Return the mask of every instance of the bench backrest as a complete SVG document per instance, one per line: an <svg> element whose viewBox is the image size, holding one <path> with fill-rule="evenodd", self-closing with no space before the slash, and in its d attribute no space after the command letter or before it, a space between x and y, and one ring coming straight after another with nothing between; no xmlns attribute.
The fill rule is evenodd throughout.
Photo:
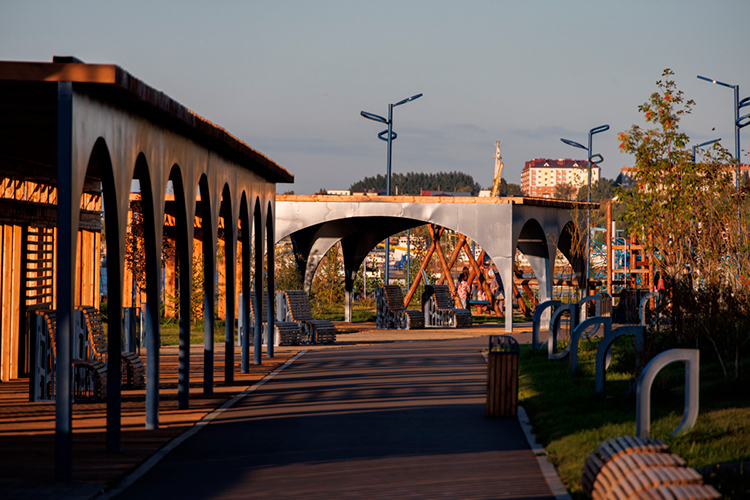
<svg viewBox="0 0 750 500"><path fill-rule="evenodd" d="M455 309L455 303L451 295L449 287L446 285L432 285L433 293L435 300L436 306L440 309Z"/></svg>
<svg viewBox="0 0 750 500"><path fill-rule="evenodd" d="M88 332L89 346L91 350L86 357L88 359L95 359L106 362L107 358L107 341L102 324L100 311L92 306L79 306L75 309L82 311L84 314Z"/></svg>
<svg viewBox="0 0 750 500"><path fill-rule="evenodd" d="M310 321L314 319L311 311L308 294L303 291L293 291L284 291L289 308L289 312L293 321Z"/></svg>
<svg viewBox="0 0 750 500"><path fill-rule="evenodd" d="M405 310L403 295L400 287L396 285L384 285L385 295L388 306L392 311L398 311Z"/></svg>
<svg viewBox="0 0 750 500"><path fill-rule="evenodd" d="M262 314L261 321L266 324L268 320L268 301L267 294L264 290L261 295L262 297ZM255 299L256 295L254 291L251 291L249 296L250 304L250 311L251 321L255 321Z"/></svg>

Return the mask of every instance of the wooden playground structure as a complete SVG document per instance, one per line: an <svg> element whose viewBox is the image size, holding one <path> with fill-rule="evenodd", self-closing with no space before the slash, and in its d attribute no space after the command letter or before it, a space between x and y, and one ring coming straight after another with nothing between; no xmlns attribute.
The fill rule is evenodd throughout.
<svg viewBox="0 0 750 500"><path fill-rule="evenodd" d="M617 298L623 289L644 289L653 290L656 285L653 252L648 251L646 246L634 236L627 238L618 237L613 229L611 200L606 205L606 240L609 244L603 246L603 250L599 255L598 266L592 266L585 294L591 295L604 291ZM431 241L422 258L419 269L411 282L404 298L405 307L411 302L430 265L432 258L436 256L442 272L435 284L448 286L457 308L461 305L452 271L462 252L465 256L464 262L468 261L469 275L466 280L471 290L474 284L485 293L486 301L469 301L473 305L479 305L498 317L503 317L502 299L496 298L486 277L480 278L480 267L485 261L488 255L482 249L476 257L466 236L456 232L457 241L451 253L447 257L440 239L448 233L445 228L431 223L428 228ZM538 286L536 278L529 277L524 273L524 269L514 264L514 280L512 284L513 300L524 317L530 318L539 302L534 289ZM567 278L562 271L561 275L555 274L553 281L553 287L569 287L577 289L581 288L573 272ZM495 267L491 263L486 269Z"/></svg>

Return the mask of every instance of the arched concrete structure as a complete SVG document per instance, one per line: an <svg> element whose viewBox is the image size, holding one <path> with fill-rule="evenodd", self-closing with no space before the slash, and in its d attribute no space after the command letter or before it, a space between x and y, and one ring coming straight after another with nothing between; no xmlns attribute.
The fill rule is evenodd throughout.
<svg viewBox="0 0 750 500"><path fill-rule="evenodd" d="M573 207L571 203L544 199L518 198L432 197L404 196L378 197L357 195L353 196L305 195L279 195L276 199L276 242L290 235L300 268L305 270L305 283L308 288L314 272L327 250L337 242L341 241L344 258L347 292L351 293L352 278L367 254L378 242L399 231L429 223L437 224L465 235L477 242L487 253L498 268L502 279L506 297L512 296L513 263L516 247L529 256L539 282L541 301L551 300L553 258L558 248L570 259L579 278L583 265L582 259L574 258L571 251L571 238L565 235L563 229L573 222L571 212ZM512 301L506 301L505 322L507 332L512 331Z"/></svg>
<svg viewBox="0 0 750 500"><path fill-rule="evenodd" d="M685 361L685 400L683 417L679 425L671 434L672 436L691 430L696 422L699 411L699 349L672 349L663 352L656 356L647 364L637 381L636 396L636 436L643 438L650 437L650 402L651 388L656 375L668 364L679 361Z"/></svg>
<svg viewBox="0 0 750 500"><path fill-rule="evenodd" d="M0 113L0 124L6 133L0 139L0 150L14 159L12 164L34 170L34 175L57 187L57 354L56 479L70 480L72 451L71 334L73 323L75 259L83 189L101 191L106 205L110 302L122 304L114 290L122 291L123 258L132 178L140 179L142 196L147 202L146 236L153 246L147 255L148 306L147 310L148 368L146 427L158 427L158 364L159 326L156 278L160 263L168 180L175 184L181 267L191 267L198 186L200 190L205 245L209 247L210 270L215 269L215 245L221 206L231 248L237 241L236 228L240 213L240 194L246 195L247 207L261 206L260 220L274 219L276 182L292 182L294 177L283 168L218 127L114 65L84 64L74 58L61 58L52 63L0 62L0 92L3 105L13 103L11 113ZM107 450L119 450L120 388L120 307L110 307L107 425ZM178 400L181 408L189 405L189 326L183 318L189 318L191 272L181 274L180 360ZM227 297L227 311L234 311L233 297ZM206 326L207 337L212 336L213 323ZM204 285L213 288L213 275ZM227 276L228 283L233 283L234 275ZM249 255L249 245L242 250Z"/></svg>

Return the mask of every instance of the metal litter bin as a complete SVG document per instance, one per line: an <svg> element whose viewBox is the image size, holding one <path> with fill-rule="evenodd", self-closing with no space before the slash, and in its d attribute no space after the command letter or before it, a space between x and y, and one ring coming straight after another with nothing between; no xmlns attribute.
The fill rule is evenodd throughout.
<svg viewBox="0 0 750 500"><path fill-rule="evenodd" d="M518 392L518 363L520 348L515 338L507 335L490 335L487 369L486 417L509 416L516 416L517 412Z"/></svg>

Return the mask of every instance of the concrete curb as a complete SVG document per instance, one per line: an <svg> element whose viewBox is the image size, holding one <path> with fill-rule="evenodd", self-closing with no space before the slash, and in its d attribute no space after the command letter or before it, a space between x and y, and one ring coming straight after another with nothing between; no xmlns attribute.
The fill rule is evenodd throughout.
<svg viewBox="0 0 750 500"><path fill-rule="evenodd" d="M256 383L247 388L243 392L226 402L222 406L208 414L191 428L178 436L161 448L111 490L104 492L98 492L90 499L103 500L109 500L123 491L144 475L171 451L201 430L225 411L269 381L308 351L302 350Z"/></svg>
<svg viewBox="0 0 750 500"><path fill-rule="evenodd" d="M552 493L557 500L571 500L571 497L559 476L556 469L553 464L548 461L547 452L543 446L536 442L536 437L534 433L529 419L523 407L518 406L517 410L519 422L523 430L527 440L538 461L542 473Z"/></svg>

